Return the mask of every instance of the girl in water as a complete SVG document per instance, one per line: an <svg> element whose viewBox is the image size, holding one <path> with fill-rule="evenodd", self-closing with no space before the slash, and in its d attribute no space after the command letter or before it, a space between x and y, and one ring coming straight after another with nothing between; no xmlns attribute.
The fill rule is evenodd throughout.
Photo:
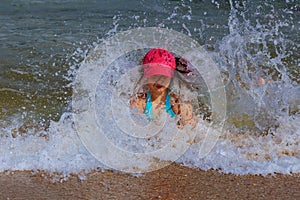
<svg viewBox="0 0 300 200"><path fill-rule="evenodd" d="M198 121L194 114L192 105L189 102L183 101L175 94L171 92L168 88L174 76L174 72L177 67L177 70L183 70L182 65L180 69L178 69L178 64L176 67L176 58L168 51L164 49L160 48L154 48L149 51L144 57L142 61L144 76L147 80L148 92L136 95L138 96L130 102L132 108L137 108L139 113L147 115L149 121L153 121L154 117L163 111L168 113L172 118L178 116L179 116L178 127L181 128L188 124L195 128Z"/></svg>

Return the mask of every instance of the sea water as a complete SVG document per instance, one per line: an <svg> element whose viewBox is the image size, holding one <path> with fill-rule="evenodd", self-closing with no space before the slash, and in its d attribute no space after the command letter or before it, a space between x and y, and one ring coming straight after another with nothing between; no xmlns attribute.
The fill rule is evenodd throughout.
<svg viewBox="0 0 300 200"><path fill-rule="evenodd" d="M85 59L106 39L120 32L140 27L155 27L166 28L180 32L192 38L202 45L218 67L224 79L227 100L227 117L222 133L210 153L204 157L199 156L201 135L176 162L192 167L203 169L217 169L223 172L239 174L300 173L300 127L299 47L299 4L295 1L218 1L214 0L205 2L193 0L185 1L134 1L128 2L117 0L107 2L87 1L32 1L12 0L1 3L0 14L0 71L1 75L0 84L0 152L0 172L15 170L43 170L64 174L79 173L96 169L105 169L109 168L94 157L83 144L76 131L72 106L72 97L75 78ZM164 144L157 138L146 140L136 139L117 131L118 127L112 126L113 118L106 118L110 113L102 112L107 104L101 100L112 97L110 93L104 91L102 86L115 87L114 81L118 79L133 65L138 65L140 59L147 49L121 58L106 71L109 76L99 77L96 102L99 123L103 125L111 141L129 151L144 152ZM204 128L208 122L204 120L202 124ZM109 56L114 57L114 52L109 52ZM209 100L209 94L203 93ZM166 155L163 159L169 160Z"/></svg>

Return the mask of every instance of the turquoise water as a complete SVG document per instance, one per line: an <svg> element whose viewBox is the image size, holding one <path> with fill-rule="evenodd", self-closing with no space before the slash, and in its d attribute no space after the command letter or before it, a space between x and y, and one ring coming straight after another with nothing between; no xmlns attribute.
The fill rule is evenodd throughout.
<svg viewBox="0 0 300 200"><path fill-rule="evenodd" d="M296 122L299 116L300 82L299 50L300 8L298 2L293 0L279 1L201 1L197 0L181 1L150 1L146 0L125 2L121 0L99 1L65 0L61 1L15 0L1 1L0 17L0 134L3 146L7 147L19 138L25 138L31 143L37 139L34 135L55 135L62 132L71 132L67 127L65 131L52 131L54 124L63 122L62 114L71 112L72 87L76 71L86 57L102 40L114 35L119 32L139 27L159 27L171 29L185 34L194 39L207 50L214 59L223 75L227 93L228 111L227 130L252 135L267 135L277 137L282 141L289 140L292 136L296 141L288 148L277 147L279 152L285 151L299 159L299 126ZM256 87L260 76L271 83ZM183 162L190 163L197 162L188 156ZM8 162L5 169L19 169ZM208 163L204 168L215 167L217 162ZM5 158L10 150L5 148L2 152ZM24 169L31 168L30 165L23 165ZM291 126L282 128L283 124L288 124ZM273 144L272 139L265 143ZM82 165L81 169L90 168ZM19 148L25 148L25 143ZM279 129L282 133L276 134ZM282 132L289 132L289 135Z"/></svg>

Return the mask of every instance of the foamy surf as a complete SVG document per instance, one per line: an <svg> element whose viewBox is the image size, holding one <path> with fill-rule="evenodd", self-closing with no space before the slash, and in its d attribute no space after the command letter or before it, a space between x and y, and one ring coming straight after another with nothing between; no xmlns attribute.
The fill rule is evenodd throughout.
<svg viewBox="0 0 300 200"><path fill-rule="evenodd" d="M239 175L246 174L260 174L264 175L278 173L287 174L296 173L300 173L300 160L299 143L300 139L299 124L299 117L288 118L282 120L279 128L274 135L260 136L251 136L244 134L224 133L210 153L204 158L199 159L199 146L201 143L201 138L195 139L195 143L191 145L184 155L179 159L176 162L185 166L199 168L203 170L216 169L224 173L231 173ZM29 170L44 170L53 173L59 173L66 176L72 173L77 173L88 172L94 169L111 169L101 163L90 154L80 140L74 129L73 122L73 118L71 113L64 113L59 122L52 122L49 129L46 134L48 137L37 136L37 134L25 137L20 136L14 137L7 137L1 138L0 158L1 162L0 171ZM144 163L146 166L152 163Z"/></svg>

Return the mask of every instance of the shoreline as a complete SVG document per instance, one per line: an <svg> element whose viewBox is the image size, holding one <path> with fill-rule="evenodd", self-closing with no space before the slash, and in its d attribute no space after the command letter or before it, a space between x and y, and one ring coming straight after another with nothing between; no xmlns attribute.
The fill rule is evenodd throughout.
<svg viewBox="0 0 300 200"><path fill-rule="evenodd" d="M53 180L48 172L42 171L35 173L31 171L11 171L14 173L8 173L4 172L0 173L0 199L127 199L227 199L300 199L300 173L290 175L278 174L264 176L258 175L242 175L224 174L214 170L203 171L199 169L184 167L177 164L171 164L171 165L156 171L143 174L140 176L135 176L128 174L106 170L102 172L100 171L92 171L86 174L83 180L78 179L80 175L70 175L67 180L60 182L53 182Z"/></svg>

